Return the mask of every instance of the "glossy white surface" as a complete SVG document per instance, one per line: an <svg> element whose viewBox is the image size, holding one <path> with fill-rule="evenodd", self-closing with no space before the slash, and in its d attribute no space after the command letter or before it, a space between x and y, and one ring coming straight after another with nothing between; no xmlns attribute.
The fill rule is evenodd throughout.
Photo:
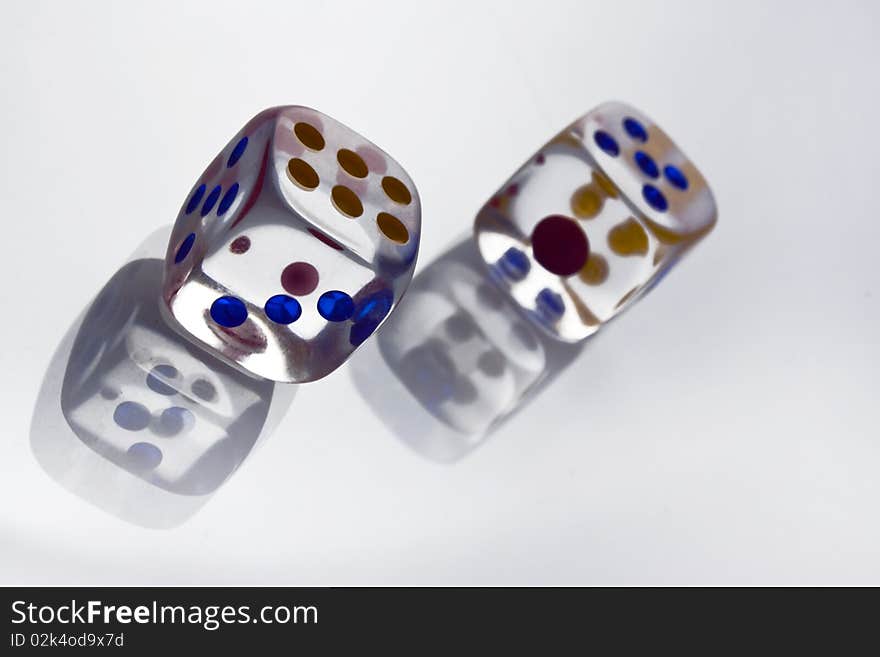
<svg viewBox="0 0 880 657"><path fill-rule="evenodd" d="M4 130L0 198L4 219L2 359L3 448L0 479L0 583L95 584L249 583L270 584L880 583L878 391L880 387L880 221L877 217L878 7L875 3L664 2L483 4L357 3L66 3L12 3L0 28L5 98L0 110ZM577 358L499 429L452 465L439 465L396 438L352 380L355 357L330 377L301 387L276 431L194 516L173 530L147 530L106 513L60 486L37 463L30 446L33 408L54 352L79 313L149 234L172 221L195 175L231 132L261 108L286 102L314 106L358 130L393 155L417 183L424 211L418 274L466 234L485 197L558 128L609 97L641 107L684 147L712 185L721 212L717 228L655 291L589 341ZM376 389L406 393L377 369Z"/></svg>

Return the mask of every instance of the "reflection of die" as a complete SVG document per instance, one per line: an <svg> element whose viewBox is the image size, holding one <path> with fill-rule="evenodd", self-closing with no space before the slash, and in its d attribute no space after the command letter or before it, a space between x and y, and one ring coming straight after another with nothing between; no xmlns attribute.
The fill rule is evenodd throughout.
<svg viewBox="0 0 880 657"><path fill-rule="evenodd" d="M539 381L544 371L545 360L543 348L532 330L507 303L499 291L469 268L455 262L432 266L418 277L408 295L407 302L383 331L378 340L383 357L405 386L427 410L453 428L468 435L480 435L515 407L524 394Z"/></svg>
<svg viewBox="0 0 880 657"><path fill-rule="evenodd" d="M481 210L474 225L481 254L495 277L540 326L559 339L572 343L586 337L656 283L664 272L715 225L718 210L704 177L658 126L632 107L608 102L584 116L550 141L504 185Z"/></svg>
<svg viewBox="0 0 880 657"><path fill-rule="evenodd" d="M171 315L192 336L251 373L273 380L302 382L320 378L339 366L382 322L407 288L415 265L420 233L420 203L412 180L392 158L352 130L315 110L293 106L266 110L251 120L210 164L184 202L173 231L166 257L164 298Z"/></svg>
<svg viewBox="0 0 880 657"><path fill-rule="evenodd" d="M73 347L62 387L62 411L71 427L83 442L121 467L162 488L184 494L203 494L215 489L236 469L257 439L267 415L272 383L251 378L204 354L178 337L161 318L155 294L161 284L162 264L159 260L140 260L127 265L108 284L87 313Z"/></svg>

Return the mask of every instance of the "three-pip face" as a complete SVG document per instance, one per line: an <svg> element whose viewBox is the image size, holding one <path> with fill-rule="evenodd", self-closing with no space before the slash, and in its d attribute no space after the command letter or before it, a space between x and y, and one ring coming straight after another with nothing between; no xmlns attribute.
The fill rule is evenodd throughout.
<svg viewBox="0 0 880 657"><path fill-rule="evenodd" d="M551 335L566 342L575 342L588 336L651 288L680 257L712 229L718 217L714 199L703 176L663 131L640 111L620 103L606 103L579 119L555 137L513 175L482 208L474 224L479 249L495 280L499 282L541 327Z"/></svg>
<svg viewBox="0 0 880 657"><path fill-rule="evenodd" d="M190 336L252 374L277 381L304 382L321 378L339 366L385 319L407 288L415 266L420 234L420 202L413 182L399 164L372 143L336 121L310 108L292 106L269 109L253 118L208 166L185 200L174 227L167 252L163 299L170 314Z"/></svg>

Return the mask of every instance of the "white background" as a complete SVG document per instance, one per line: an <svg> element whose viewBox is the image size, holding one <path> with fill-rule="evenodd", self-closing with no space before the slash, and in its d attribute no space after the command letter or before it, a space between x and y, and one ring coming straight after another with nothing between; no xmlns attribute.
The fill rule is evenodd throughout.
<svg viewBox="0 0 880 657"><path fill-rule="evenodd" d="M535 584L880 583L880 432L877 409L880 374L880 215L878 211L880 10L875 2L730 2L329 3L325 2L6 2L0 32L2 148L2 452L0 456L0 584L63 584ZM107 514L62 488L41 469L28 447L31 416L42 379L60 339L89 300L148 234L172 221L189 186L226 140L258 110L275 104L310 104L347 124L390 152L416 180L424 204L421 269L467 231L480 203L539 145L574 118L606 99L625 99L653 116L696 162L714 189L721 213L717 229L663 284L609 330L549 387L481 446L453 466L429 462L394 438L356 391L347 365L322 381L302 387L277 431L195 516L175 530L147 530Z"/></svg>

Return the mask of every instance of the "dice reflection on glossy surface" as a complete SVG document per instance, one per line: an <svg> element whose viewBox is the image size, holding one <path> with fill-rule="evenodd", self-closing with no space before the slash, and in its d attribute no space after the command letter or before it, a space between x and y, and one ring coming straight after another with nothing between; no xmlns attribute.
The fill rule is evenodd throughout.
<svg viewBox="0 0 880 657"><path fill-rule="evenodd" d="M420 204L413 182L398 163L372 143L335 120L307 107L290 106L268 109L252 119L217 156L195 184L180 210L168 247L163 295L168 312L187 334L237 366L257 376L284 382L303 382L321 378L339 366L386 318L409 284L416 261L420 232Z"/></svg>
<svg viewBox="0 0 880 657"><path fill-rule="evenodd" d="M161 317L157 295L162 279L162 262L156 258L130 262L112 278L89 309L78 332L64 376L61 395L61 409L69 425L84 444L127 471L160 488L183 495L203 495L216 489L234 472L253 447L266 421L274 384L255 379L210 356L180 338Z"/></svg>
<svg viewBox="0 0 880 657"><path fill-rule="evenodd" d="M382 356L407 389L425 409L449 426L466 435L480 436L512 410L529 390L539 382L544 372L545 357L542 345L531 328L508 303L501 291L470 269L456 262L445 262L421 273L407 296L407 301L380 334L378 342Z"/></svg>
<svg viewBox="0 0 880 657"><path fill-rule="evenodd" d="M717 219L716 203L703 176L663 131L644 114L622 103L606 103L580 118L553 139L511 177L480 211L474 225L478 247L493 277L545 332L566 342L576 342L588 336L651 288L681 256L711 230Z"/></svg>

